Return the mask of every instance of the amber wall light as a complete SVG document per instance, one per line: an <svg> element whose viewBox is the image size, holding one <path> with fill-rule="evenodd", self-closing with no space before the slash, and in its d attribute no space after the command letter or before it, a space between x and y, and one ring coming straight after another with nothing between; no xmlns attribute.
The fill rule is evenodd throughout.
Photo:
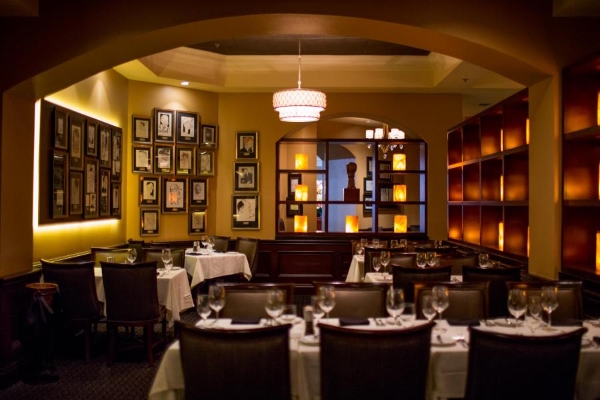
<svg viewBox="0 0 600 400"><path fill-rule="evenodd" d="M600 231L597 231L596 236L596 273L600 273Z"/></svg>
<svg viewBox="0 0 600 400"><path fill-rule="evenodd" d="M406 233L407 231L407 216L405 215L395 215L394 218L394 233Z"/></svg>
<svg viewBox="0 0 600 400"><path fill-rule="evenodd" d="M499 222L498 227L498 247L500 251L503 251L504 249L504 224L503 222Z"/></svg>
<svg viewBox="0 0 600 400"><path fill-rule="evenodd" d="M306 233L307 231L307 216L303 215L295 215L294 218L294 232L302 233Z"/></svg>
<svg viewBox="0 0 600 400"><path fill-rule="evenodd" d="M393 159L392 168L397 171L400 170L406 170L406 154L400 153L396 153L394 154L393 155Z"/></svg>
<svg viewBox="0 0 600 400"><path fill-rule="evenodd" d="M358 216L348 215L347 215L345 219L346 224L345 227L345 232L348 233L353 233L358 232Z"/></svg>
<svg viewBox="0 0 600 400"><path fill-rule="evenodd" d="M295 200L298 201L307 201L308 199L308 185L298 184L295 188Z"/></svg>
<svg viewBox="0 0 600 400"><path fill-rule="evenodd" d="M393 201L396 202L405 202L406 200L406 185L394 185L393 188Z"/></svg>
<svg viewBox="0 0 600 400"><path fill-rule="evenodd" d="M295 154L295 169L298 170L303 170L308 169L308 158L307 154Z"/></svg>

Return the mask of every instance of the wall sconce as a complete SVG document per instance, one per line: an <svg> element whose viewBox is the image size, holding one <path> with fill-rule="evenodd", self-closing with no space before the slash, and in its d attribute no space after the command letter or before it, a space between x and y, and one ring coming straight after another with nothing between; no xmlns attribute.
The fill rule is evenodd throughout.
<svg viewBox="0 0 600 400"><path fill-rule="evenodd" d="M346 224L345 227L345 232L348 233L354 233L358 232L358 216L347 215L345 219Z"/></svg>
<svg viewBox="0 0 600 400"><path fill-rule="evenodd" d="M406 233L407 231L407 216L405 215L395 215L394 218L394 233Z"/></svg>
<svg viewBox="0 0 600 400"><path fill-rule="evenodd" d="M600 201L600 164L599 162L598 175L598 195Z"/></svg>
<svg viewBox="0 0 600 400"><path fill-rule="evenodd" d="M526 243L527 249L527 257L531 256L530 255L530 229L528 225L527 230L527 245Z"/></svg>
<svg viewBox="0 0 600 400"><path fill-rule="evenodd" d="M600 127L600 91L598 91L597 109L597 125L599 125Z"/></svg>
<svg viewBox="0 0 600 400"><path fill-rule="evenodd" d="M307 154L295 154L295 169L298 170L303 170L308 169L308 158Z"/></svg>
<svg viewBox="0 0 600 400"><path fill-rule="evenodd" d="M406 185L394 185L393 188L393 201L396 202L405 202L406 200Z"/></svg>
<svg viewBox="0 0 600 400"><path fill-rule="evenodd" d="M600 273L600 231L597 231L596 236L596 273Z"/></svg>
<svg viewBox="0 0 600 400"><path fill-rule="evenodd" d="M295 215L294 218L294 232L306 233L307 231L307 216L303 215Z"/></svg>
<svg viewBox="0 0 600 400"><path fill-rule="evenodd" d="M503 175L500 175L500 201L504 201L504 180Z"/></svg>
<svg viewBox="0 0 600 400"><path fill-rule="evenodd" d="M502 222L501 221L498 225L498 247L500 251L504 251L504 223Z"/></svg>
<svg viewBox="0 0 600 400"><path fill-rule="evenodd" d="M308 185L298 184L295 188L295 201L307 201L308 199Z"/></svg>
<svg viewBox="0 0 600 400"><path fill-rule="evenodd" d="M525 141L528 146L530 142L530 120L528 117L526 120Z"/></svg>
<svg viewBox="0 0 600 400"><path fill-rule="evenodd" d="M406 170L406 154L400 153L395 153L397 154L393 154L393 159L392 168L397 171L400 170Z"/></svg>
<svg viewBox="0 0 600 400"><path fill-rule="evenodd" d="M503 151L504 149L504 138L503 129L500 129L500 151Z"/></svg>

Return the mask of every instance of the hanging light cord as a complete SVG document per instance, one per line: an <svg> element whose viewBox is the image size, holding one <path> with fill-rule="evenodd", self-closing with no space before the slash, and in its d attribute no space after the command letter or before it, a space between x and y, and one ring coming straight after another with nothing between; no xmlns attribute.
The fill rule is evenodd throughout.
<svg viewBox="0 0 600 400"><path fill-rule="evenodd" d="M299 37L299 54L298 58L299 60L298 65L299 63L298 74L298 88L301 89L301 40Z"/></svg>

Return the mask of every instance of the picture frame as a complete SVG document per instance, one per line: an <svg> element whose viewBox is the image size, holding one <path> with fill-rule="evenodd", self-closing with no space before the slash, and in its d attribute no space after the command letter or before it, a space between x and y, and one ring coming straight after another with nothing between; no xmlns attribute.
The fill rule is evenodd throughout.
<svg viewBox="0 0 600 400"><path fill-rule="evenodd" d="M132 148L132 173L153 173L153 150L151 146L138 146L134 145Z"/></svg>
<svg viewBox="0 0 600 400"><path fill-rule="evenodd" d="M367 156L366 159L366 177L372 177L373 173L373 157L371 156Z"/></svg>
<svg viewBox="0 0 600 400"><path fill-rule="evenodd" d="M259 186L259 161L253 162L234 162L234 192L258 192Z"/></svg>
<svg viewBox="0 0 600 400"><path fill-rule="evenodd" d="M200 148L207 149L211 149L215 150L218 149L218 128L216 125L204 124L202 126L200 138Z"/></svg>
<svg viewBox="0 0 600 400"><path fill-rule="evenodd" d="M197 171L196 175L201 176L215 176L215 162L214 157L215 153L213 151L209 151L201 149L198 149L196 161L197 163Z"/></svg>
<svg viewBox="0 0 600 400"><path fill-rule="evenodd" d="M98 125L96 121L88 119L86 124L85 145L85 155L88 156L97 157L98 153L98 146L97 141L98 137L97 128Z"/></svg>
<svg viewBox="0 0 600 400"><path fill-rule="evenodd" d="M192 147L180 147L178 146L175 151L176 169L176 175L194 175L195 169L195 160L196 148Z"/></svg>
<svg viewBox="0 0 600 400"><path fill-rule="evenodd" d="M68 150L68 144L69 138L68 131L67 118L67 114L65 111L55 107L54 112L54 147L57 149Z"/></svg>
<svg viewBox="0 0 600 400"><path fill-rule="evenodd" d="M182 144L197 145L199 138L199 114L194 112L177 111L176 114L177 143Z"/></svg>
<svg viewBox="0 0 600 400"><path fill-rule="evenodd" d="M99 163L97 159L87 158L85 159L84 184L84 218L95 218L99 216L98 207L98 197L99 193L98 188Z"/></svg>
<svg viewBox="0 0 600 400"><path fill-rule="evenodd" d="M143 116L136 115L132 115L132 143L148 144L152 144L152 139L151 118Z"/></svg>
<svg viewBox="0 0 600 400"><path fill-rule="evenodd" d="M188 234L192 235L196 235L206 233L207 219L207 214L206 216L207 210L204 208L200 209L191 209L187 216L189 216L188 221Z"/></svg>
<svg viewBox="0 0 600 400"><path fill-rule="evenodd" d="M121 217L121 183L111 183L111 216L117 217Z"/></svg>
<svg viewBox="0 0 600 400"><path fill-rule="evenodd" d="M187 205L186 178L163 178L162 203L162 213L179 213L187 211Z"/></svg>
<svg viewBox="0 0 600 400"><path fill-rule="evenodd" d="M189 183L189 207L204 207L208 206L208 180L200 178L190 178Z"/></svg>
<svg viewBox="0 0 600 400"><path fill-rule="evenodd" d="M363 216L371 216L373 208L373 200L372 193L367 193L366 191L363 195Z"/></svg>
<svg viewBox="0 0 600 400"><path fill-rule="evenodd" d="M242 132L236 132L236 159L258 159L258 131L244 131Z"/></svg>
<svg viewBox="0 0 600 400"><path fill-rule="evenodd" d="M119 129L114 129L112 137L112 151L111 174L111 181L117 182L121 182L122 150L122 131Z"/></svg>
<svg viewBox="0 0 600 400"><path fill-rule="evenodd" d="M175 131L174 123L175 125L175 112L171 110L155 108L153 112L153 116L154 120L153 124L154 138L155 143L175 143L174 129Z"/></svg>
<svg viewBox="0 0 600 400"><path fill-rule="evenodd" d="M391 171L392 167L392 165L391 161L379 161L379 180L384 181L391 181L391 173L385 171Z"/></svg>
<svg viewBox="0 0 600 400"><path fill-rule="evenodd" d="M84 137L83 120L75 117L69 117L69 140L70 144L69 149L69 164L71 169L78 170L84 170Z"/></svg>
<svg viewBox="0 0 600 400"><path fill-rule="evenodd" d="M295 201L295 189L297 185L302 183L302 174L296 173L288 173L288 192L287 201ZM303 204L293 203L295 204L286 204L286 217L292 217L296 215L302 215L303 211Z"/></svg>
<svg viewBox="0 0 600 400"><path fill-rule="evenodd" d="M256 230L260 229L260 195L256 194L237 195L233 194L232 197L232 230Z"/></svg>
<svg viewBox="0 0 600 400"><path fill-rule="evenodd" d="M368 178L363 178L363 191L365 192L372 193L373 189L373 182L372 177L366 177Z"/></svg>
<svg viewBox="0 0 600 400"><path fill-rule="evenodd" d="M139 202L140 206L160 206L160 178L153 176L144 176L140 177L139 196L140 201Z"/></svg>
<svg viewBox="0 0 600 400"><path fill-rule="evenodd" d="M99 193L99 216L110 216L110 188L111 174L110 169L100 168Z"/></svg>
<svg viewBox="0 0 600 400"><path fill-rule="evenodd" d="M293 217L297 215L302 215L303 213L303 204L293 203L291 204L287 204L286 207L286 216L289 217ZM295 199L291 199L292 201Z"/></svg>
<svg viewBox="0 0 600 400"><path fill-rule="evenodd" d="M163 145L154 145L154 174L173 174L174 169L173 166L173 146Z"/></svg>
<svg viewBox="0 0 600 400"><path fill-rule="evenodd" d="M160 217L158 209L140 209L140 236L158 236L160 233Z"/></svg>
<svg viewBox="0 0 600 400"><path fill-rule="evenodd" d="M83 213L83 173L79 171L71 171L69 174L69 215L82 215Z"/></svg>
<svg viewBox="0 0 600 400"><path fill-rule="evenodd" d="M99 130L99 163L100 167L111 168L111 143L112 139L111 134L111 129L106 125L100 125Z"/></svg>
<svg viewBox="0 0 600 400"><path fill-rule="evenodd" d="M69 159L67 153L63 151L54 151L52 158L52 218L56 219L61 218L66 218L68 215L68 208L67 204L68 200L68 161Z"/></svg>

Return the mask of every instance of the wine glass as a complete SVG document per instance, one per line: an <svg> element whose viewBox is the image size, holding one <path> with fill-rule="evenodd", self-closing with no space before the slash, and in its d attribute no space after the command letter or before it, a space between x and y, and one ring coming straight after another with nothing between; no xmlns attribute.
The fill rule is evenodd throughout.
<svg viewBox="0 0 600 400"><path fill-rule="evenodd" d="M214 248L215 242L214 237L210 236L207 240L207 244L210 251L211 249L211 252Z"/></svg>
<svg viewBox="0 0 600 400"><path fill-rule="evenodd" d="M318 339L318 324L320 319L325 315L325 311L321 308L320 304L320 300L319 296L311 296L311 303L313 310L313 331L316 339L317 337Z"/></svg>
<svg viewBox="0 0 600 400"><path fill-rule="evenodd" d="M395 325L402 325L398 318L402 314L404 310L405 305L404 300L404 294L402 289L396 288L391 287L387 292L386 301L386 307L387 311L394 320Z"/></svg>
<svg viewBox="0 0 600 400"><path fill-rule="evenodd" d="M207 235L202 235L201 238L201 242L204 248L208 247L207 246L208 235L207 237Z"/></svg>
<svg viewBox="0 0 600 400"><path fill-rule="evenodd" d="M403 249L405 252L407 249L408 243L407 239L400 239L399 242L399 248Z"/></svg>
<svg viewBox="0 0 600 400"><path fill-rule="evenodd" d="M509 292L507 305L510 313L515 319L515 325L519 325L519 319L521 315L525 314L527 307L527 303L526 294L524 290L520 289L511 289Z"/></svg>
<svg viewBox="0 0 600 400"><path fill-rule="evenodd" d="M426 252L425 256L427 265L431 267L433 267L436 263L436 253L434 252Z"/></svg>
<svg viewBox="0 0 600 400"><path fill-rule="evenodd" d="M478 257L478 261L481 268L482 268L486 267L489 261L489 254L487 253L480 253Z"/></svg>
<svg viewBox="0 0 600 400"><path fill-rule="evenodd" d="M404 309L400 317L402 324L408 327L412 327L413 326L416 319L416 312L414 303L413 303L407 302L409 303L404 303Z"/></svg>
<svg viewBox="0 0 600 400"><path fill-rule="evenodd" d="M390 240L390 248L398 248L399 246L399 244L398 240Z"/></svg>
<svg viewBox="0 0 600 400"><path fill-rule="evenodd" d="M422 310L423 314L427 319L430 323L432 321L437 313L436 309L434 306L433 300L433 296L431 295L424 295L422 299Z"/></svg>
<svg viewBox="0 0 600 400"><path fill-rule="evenodd" d="M206 326L206 321L211 312L211 309L209 300L209 296L204 294L199 294L197 297L197 301L196 308L197 312L200 316L202 318L200 326Z"/></svg>
<svg viewBox="0 0 600 400"><path fill-rule="evenodd" d="M380 243L379 239L375 238L372 240L372 244L374 248L379 248Z"/></svg>
<svg viewBox="0 0 600 400"><path fill-rule="evenodd" d="M379 259L380 264L383 266L383 273L387 272L386 271L386 268L390 261L390 252L388 251L381 251Z"/></svg>
<svg viewBox="0 0 600 400"><path fill-rule="evenodd" d="M211 285L209 288L208 298L209 296L209 305L212 310L216 312L216 318L213 325L216 325L218 321L219 315L220 310L225 306L225 287L218 285Z"/></svg>
<svg viewBox="0 0 600 400"><path fill-rule="evenodd" d="M127 259L130 264L133 264L135 261L137 257L137 253L135 248L129 248L127 252Z"/></svg>
<svg viewBox="0 0 600 400"><path fill-rule="evenodd" d="M541 301L541 296L529 296L528 302L528 306L529 314L532 319L530 326L532 333L534 333L541 323L541 314L542 310Z"/></svg>
<svg viewBox="0 0 600 400"><path fill-rule="evenodd" d="M161 258L163 262L165 270L168 275L172 267L173 262L171 250L169 249L163 249L162 252Z"/></svg>
<svg viewBox="0 0 600 400"><path fill-rule="evenodd" d="M421 252L418 252L416 255L416 263L419 268L424 268L427 263L425 253Z"/></svg>
<svg viewBox="0 0 600 400"><path fill-rule="evenodd" d="M283 290L272 290L267 293L267 300L265 305L265 309L267 313L271 318L269 325L275 325L276 318L280 317L284 310L285 300L285 295Z"/></svg>
<svg viewBox="0 0 600 400"><path fill-rule="evenodd" d="M547 329L552 331L551 324L551 313L559 306L558 299L558 288L555 286L545 286L541 288L541 305L544 310L548 313L548 325Z"/></svg>
<svg viewBox="0 0 600 400"><path fill-rule="evenodd" d="M448 308L449 304L449 295L448 288L445 286L437 285L432 287L432 291L433 305L436 310L439 314L439 321L443 320L442 319L442 314L444 310Z"/></svg>
<svg viewBox="0 0 600 400"><path fill-rule="evenodd" d="M372 260L372 264L373 270L375 270L377 274L378 273L381 265L380 262L379 257L373 257Z"/></svg>
<svg viewBox="0 0 600 400"><path fill-rule="evenodd" d="M329 318L330 311L334 308L335 304L335 295L336 295L334 287L330 285L326 285L319 288L319 304L320 306L326 314L326 319L330 319Z"/></svg>
<svg viewBox="0 0 600 400"><path fill-rule="evenodd" d="M360 240L360 244L363 249L367 247L368 243L368 239L364 238L361 238Z"/></svg>
<svg viewBox="0 0 600 400"><path fill-rule="evenodd" d="M359 255L363 255L364 251L364 246L363 248L362 244L357 244L356 249L357 254Z"/></svg>

